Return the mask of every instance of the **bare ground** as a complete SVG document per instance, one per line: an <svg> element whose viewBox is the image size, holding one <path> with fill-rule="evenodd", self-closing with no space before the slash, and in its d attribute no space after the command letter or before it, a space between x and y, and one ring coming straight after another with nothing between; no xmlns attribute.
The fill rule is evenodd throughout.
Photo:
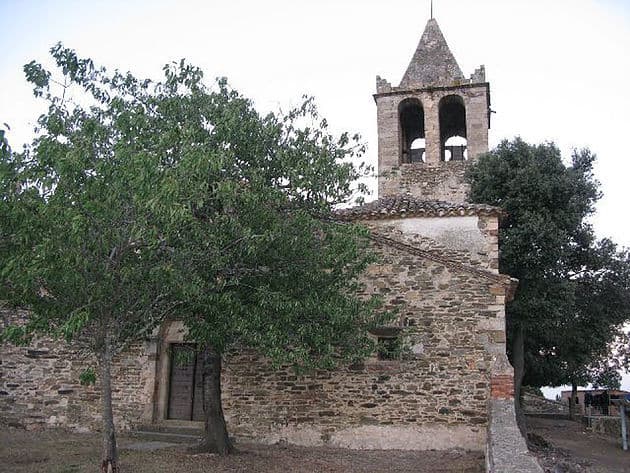
<svg viewBox="0 0 630 473"><path fill-rule="evenodd" d="M530 447L538 457L546 473L619 473L630 472L630 451L622 451L620 439L615 439L587 431L581 423L566 420L531 418L527 418L529 434L536 434L530 437Z"/></svg>
<svg viewBox="0 0 630 473"><path fill-rule="evenodd" d="M138 442L137 438L130 439L122 437L119 441L120 447L120 465L124 473L199 473L203 472L224 473L248 472L265 473L366 473L370 472L415 473L480 473L484 471L484 457L482 453L456 450L447 452L428 451L422 452L389 450L385 451L363 451L328 448L307 448L294 446L243 444L238 445L239 453L225 458L212 455L194 455L187 452L185 445L150 451L129 450L124 447ZM7 427L0 429L0 472L31 473L92 473L98 470L100 437L95 434L77 434L60 431L30 432Z"/></svg>

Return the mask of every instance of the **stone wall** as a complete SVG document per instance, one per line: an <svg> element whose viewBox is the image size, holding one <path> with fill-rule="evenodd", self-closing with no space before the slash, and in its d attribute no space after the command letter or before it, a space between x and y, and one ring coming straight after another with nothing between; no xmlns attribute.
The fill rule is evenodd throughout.
<svg viewBox="0 0 630 473"><path fill-rule="evenodd" d="M48 338L38 338L25 347L17 347L7 343L0 346L0 421L7 424L33 429L49 426L62 426L80 430L100 429L100 389L98 385L82 386L79 382L80 373L89 366L96 368L94 361L80 352L77 348L60 341L55 341ZM111 373L115 380L113 399L117 427L123 429L151 417L151 411L153 374L151 357L144 343L132 345L124 354L115 358ZM20 323L27 315L23 312L2 311L1 315L2 325Z"/></svg>
<svg viewBox="0 0 630 473"><path fill-rule="evenodd" d="M401 218L386 220L374 220L366 223L371 229L381 235L410 245L418 249L428 251L454 262L474 268L485 270L498 274L498 218L494 216L448 216L444 217Z"/></svg>
<svg viewBox="0 0 630 473"><path fill-rule="evenodd" d="M381 294L388 309L398 309L398 326L404 326L403 336L411 351L405 360L383 361L372 358L359 365L299 378L289 370L275 371L254 355L241 355L228 360L224 388L225 410L231 432L269 442L282 440L305 445L326 444L357 448L443 449L457 447L481 450L485 444L492 366L495 354L505 350L504 311L505 288L497 280L481 278L476 274L450 268L376 242L375 247L382 259L380 263L371 267L365 277L365 292Z"/></svg>
<svg viewBox="0 0 630 473"><path fill-rule="evenodd" d="M497 356L505 352L505 329L504 310L506 285L501 276L484 269L479 256L461 255L459 262L447 265L391 245L378 237L405 239L406 232L386 222L375 222L374 248L382 259L364 275L364 292L381 294L388 309L396 309L403 339L409 349L400 360L378 360L375 356L358 365L299 377L288 369L274 371L268 363L252 353L242 352L227 359L224 374L224 407L230 431L239 438L251 438L265 442L285 441L308 445L324 444L357 448L444 449L454 447L483 450L486 440L490 392L496 381L493 366ZM89 363L67 346L47 340L39 340L29 347L17 348L6 344L1 347L0 407L3 420L28 426L61 425L76 428L98 428L99 388L78 385L79 373ZM181 328L173 326L160 331L159 340L137 344L116 360L114 370L114 404L118 428L164 419L168 374L168 343L184 340ZM422 244L446 258L457 250L421 238ZM487 228L482 225L475 230L479 243L485 241ZM463 264L475 261L479 264L468 271Z"/></svg>
<svg viewBox="0 0 630 473"><path fill-rule="evenodd" d="M616 439L621 439L621 420L619 415L617 416L584 416L581 421L593 432ZM630 418L626 415L626 422L627 426L630 426Z"/></svg>
<svg viewBox="0 0 630 473"><path fill-rule="evenodd" d="M450 161L431 164L425 163L418 163L396 164L385 170L379 171L379 196L386 196L406 193L429 200L435 200L459 203L466 202L469 191L469 186L465 181L465 172L469 165L468 161Z"/></svg>
<svg viewBox="0 0 630 473"><path fill-rule="evenodd" d="M489 87L487 83L421 89L397 90L388 91L380 82L376 84L379 91L375 96L377 109L379 197L408 192L427 200L445 200L451 202L464 202L466 198L467 188L463 181L466 162L441 162L441 149L439 107L441 99L454 95L462 99L466 112L466 131L468 155L470 160L474 162L478 155L488 151L489 105ZM424 113L426 152L426 163L402 164L401 159L402 147L399 113L399 105L406 99L414 99L420 102Z"/></svg>
<svg viewBox="0 0 630 473"><path fill-rule="evenodd" d="M522 407L525 414L534 415L538 415L542 414L547 415L556 415L569 416L569 408L568 404L552 400L527 392L523 392L521 398Z"/></svg>

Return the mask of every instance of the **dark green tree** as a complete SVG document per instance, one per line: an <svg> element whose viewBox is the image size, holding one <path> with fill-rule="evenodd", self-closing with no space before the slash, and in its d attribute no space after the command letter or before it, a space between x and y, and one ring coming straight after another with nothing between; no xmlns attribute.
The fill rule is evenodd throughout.
<svg viewBox="0 0 630 473"><path fill-rule="evenodd" d="M508 213L499 226L500 271L520 279L514 301L507 305L508 335L508 352L515 370L515 391L518 412L520 391L523 382L533 386L576 384L592 381L616 358L611 358L611 346L623 333L620 327L630 316L627 305L630 285L628 256L608 240L597 241L587 220L600 196L598 183L593 176L594 155L587 150L574 152L570 166L564 166L558 148L552 144L530 145L518 138L513 141L504 141L496 149L480 158L469 172L472 200L502 207Z"/></svg>
<svg viewBox="0 0 630 473"><path fill-rule="evenodd" d="M335 222L333 206L353 200L365 187L354 183L368 168L353 165L364 149L356 137L333 137L309 100L285 114L258 115L251 102L219 80L211 90L202 84L202 71L183 62L164 67L163 81L140 80L128 73L110 73L59 44L50 50L61 74L57 77L33 61L24 68L37 96L49 102L48 112L39 118L37 138L21 153L11 153L3 142L0 166L0 207L1 225L0 299L31 310L27 325L4 329L4 337L17 342L38 333L58 335L84 347L97 361L103 402L103 471L117 471L118 464L111 397L110 362L132 341L140 339L168 317L177 316L188 324L190 341L196 341L203 358L206 436L202 449L226 454L232 450L221 409L220 376L222 355L230 348L251 347L277 364L289 364L300 370L330 366L362 357L373 349L367 330L385 320L375 312L376 300L358 297L357 277L372 260L363 227Z"/></svg>

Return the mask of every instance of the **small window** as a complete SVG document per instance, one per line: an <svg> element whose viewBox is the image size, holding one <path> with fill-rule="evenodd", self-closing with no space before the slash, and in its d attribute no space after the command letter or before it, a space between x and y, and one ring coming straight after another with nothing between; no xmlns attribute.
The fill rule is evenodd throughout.
<svg viewBox="0 0 630 473"><path fill-rule="evenodd" d="M400 337L378 337L377 342L377 358L380 360L396 360L400 358L401 348L401 344Z"/></svg>
<svg viewBox="0 0 630 473"><path fill-rule="evenodd" d="M403 345L401 335L402 331L402 327L384 326L370 330L370 334L376 342L376 352L375 354L378 360L397 360L401 357Z"/></svg>

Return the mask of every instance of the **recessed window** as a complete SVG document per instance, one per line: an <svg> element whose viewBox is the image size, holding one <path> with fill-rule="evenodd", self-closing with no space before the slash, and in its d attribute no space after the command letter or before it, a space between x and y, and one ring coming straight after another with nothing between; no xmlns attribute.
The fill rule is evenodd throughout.
<svg viewBox="0 0 630 473"><path fill-rule="evenodd" d="M450 95L441 99L439 106L440 139L441 143L441 157L443 161L462 161L467 160L467 141L466 118L466 111L463 99L459 96L454 95Z"/></svg>
<svg viewBox="0 0 630 473"><path fill-rule="evenodd" d="M400 138L401 154L400 159L401 163L425 162L425 154L425 128L424 111L421 102L417 99L413 98L409 98L402 101L399 106L400 134Z"/></svg>
<svg viewBox="0 0 630 473"><path fill-rule="evenodd" d="M401 350L401 342L400 337L396 336L397 337L378 337L377 342L377 358L380 360L396 360L400 358Z"/></svg>
<svg viewBox="0 0 630 473"><path fill-rule="evenodd" d="M399 360L402 354L403 348L402 332L403 328L399 326L382 326L370 330L370 334L376 342L376 350L375 355L378 360Z"/></svg>

